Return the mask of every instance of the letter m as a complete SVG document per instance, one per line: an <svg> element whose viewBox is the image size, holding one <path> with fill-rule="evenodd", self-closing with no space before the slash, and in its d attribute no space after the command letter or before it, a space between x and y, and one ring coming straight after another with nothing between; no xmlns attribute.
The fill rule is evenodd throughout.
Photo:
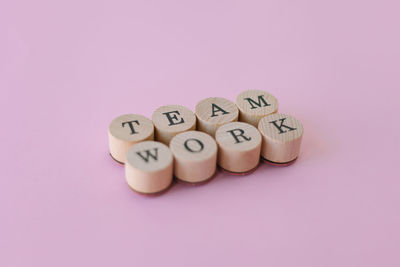
<svg viewBox="0 0 400 267"><path fill-rule="evenodd" d="M254 108L261 107L269 106L272 104L268 104L265 100L263 96L264 95L259 95L257 101L254 100L250 98L244 98L245 101L246 99L249 103L251 107L251 109L256 109Z"/></svg>

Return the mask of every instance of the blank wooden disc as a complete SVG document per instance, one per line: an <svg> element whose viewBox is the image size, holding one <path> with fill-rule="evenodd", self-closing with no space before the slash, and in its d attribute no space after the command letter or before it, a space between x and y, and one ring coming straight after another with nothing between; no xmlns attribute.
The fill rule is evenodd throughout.
<svg viewBox="0 0 400 267"><path fill-rule="evenodd" d="M303 126L298 120L291 116L283 114L272 114L261 119L259 123L258 128L262 136L263 141L262 144L261 157L271 162L281 164L290 162L294 160L298 157L303 133Z"/></svg>
<svg viewBox="0 0 400 267"><path fill-rule="evenodd" d="M173 156L169 148L165 145L159 142L153 141L146 141L134 145L129 150L126 157L125 172L127 183L132 189L140 193L151 194L160 192L168 188L172 181L173 173Z"/></svg>
<svg viewBox="0 0 400 267"><path fill-rule="evenodd" d="M242 122L234 122L223 125L216 131L216 141L218 145L218 165L222 168L230 172L243 173L253 170L259 163L261 144L261 136L258 130L252 125Z"/></svg>
<svg viewBox="0 0 400 267"><path fill-rule="evenodd" d="M191 183L202 183L211 178L214 174L216 169L217 155L217 146L215 140L209 135L205 133L197 131L188 131L177 135L170 141L170 148L174 156L174 175L180 180Z"/></svg>
<svg viewBox="0 0 400 267"><path fill-rule="evenodd" d="M253 125L253 126L258 127L258 123L260 119L266 116L278 112L278 102L276 98L272 95L267 92L259 90L247 90L239 94L236 99L236 104L239 110L239 121L246 122Z"/></svg>
<svg viewBox="0 0 400 267"><path fill-rule="evenodd" d="M239 111L234 103L226 99L218 97L212 97L205 99L201 100L195 107L195 113L197 117L197 130L205 132L209 134L214 137L217 129L221 126L228 123L238 120Z"/></svg>
<svg viewBox="0 0 400 267"><path fill-rule="evenodd" d="M116 118L110 123L108 131L109 141L109 150L112 157L121 164L125 163L126 154L130 147L135 144L142 141L154 139L154 127L152 121L145 117L141 115L135 114L126 114Z"/></svg>
<svg viewBox="0 0 400 267"><path fill-rule="evenodd" d="M153 112L152 118L155 128L155 140L163 143L169 145L170 140L177 134L182 132L196 129L196 117L193 112L189 109L183 106L177 105L168 105L160 107Z"/></svg>

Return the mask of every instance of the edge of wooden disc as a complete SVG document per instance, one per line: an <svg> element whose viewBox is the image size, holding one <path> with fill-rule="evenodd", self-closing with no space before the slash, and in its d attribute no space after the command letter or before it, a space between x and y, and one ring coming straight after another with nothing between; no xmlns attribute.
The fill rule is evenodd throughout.
<svg viewBox="0 0 400 267"><path fill-rule="evenodd" d="M109 153L110 156L114 161L123 166L126 164L124 163L120 161L119 161L113 157L111 153Z"/></svg>
<svg viewBox="0 0 400 267"><path fill-rule="evenodd" d="M244 172L233 172L225 169L219 165L217 165L219 170L220 170L225 173L231 174L232 175L241 176L245 176L250 174L256 171L260 164L260 161L254 168L248 171Z"/></svg>
<svg viewBox="0 0 400 267"><path fill-rule="evenodd" d="M128 185L129 188L134 192L142 196L147 197L156 197L160 196L164 194L171 189L176 182L175 183L174 178L169 185L169 186L159 191L151 193L147 193L139 191L134 189Z"/></svg>
<svg viewBox="0 0 400 267"><path fill-rule="evenodd" d="M202 181L198 182L189 182L181 179L175 176L174 177L174 178L177 182L185 185L194 186L199 186L207 184L212 181L212 180L216 178L217 174L217 170L215 170L215 172L208 178Z"/></svg>
<svg viewBox="0 0 400 267"><path fill-rule="evenodd" d="M273 166L283 166L281 167L289 166L295 163L298 158L297 156L295 159L294 159L288 162L274 162L267 159L261 156L260 155L261 160L262 160L266 163Z"/></svg>

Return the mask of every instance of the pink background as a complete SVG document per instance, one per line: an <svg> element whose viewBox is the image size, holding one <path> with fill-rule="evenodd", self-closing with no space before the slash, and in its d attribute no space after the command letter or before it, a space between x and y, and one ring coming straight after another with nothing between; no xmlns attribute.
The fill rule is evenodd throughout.
<svg viewBox="0 0 400 267"><path fill-rule="evenodd" d="M400 266L400 213L399 122L400 72L399 1L340 0L336 1L177 1L79 0L65 1L43 0L1 0L0 5L0 116L1 121L0 238L0 266L275 266L363 266ZM124 169L111 160L108 154L107 128L112 118L125 113L139 113L149 117L159 105L181 104L193 109L196 103L205 97L218 96L234 100L238 93L251 87L266 90L278 97L281 112L292 114L304 123L305 132L300 158L296 164L285 168L262 165L250 176L238 177L220 173L211 183L198 187L176 185L164 195L154 198L143 197L132 192L124 182Z"/></svg>

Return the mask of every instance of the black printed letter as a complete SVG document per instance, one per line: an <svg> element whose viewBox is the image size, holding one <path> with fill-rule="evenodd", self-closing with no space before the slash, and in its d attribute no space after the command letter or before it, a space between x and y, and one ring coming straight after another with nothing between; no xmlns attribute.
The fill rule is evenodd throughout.
<svg viewBox="0 0 400 267"><path fill-rule="evenodd" d="M213 103L212 104L212 113L211 117L217 116L219 116L214 113L218 112L222 112L222 115L228 114L230 113L226 111L217 105Z"/></svg>
<svg viewBox="0 0 400 267"><path fill-rule="evenodd" d="M169 126L175 125L179 124L184 123L183 117L179 120L176 114L180 115L179 111L175 110L176 111L172 111L163 113L162 114L166 116L169 122ZM174 114L172 113L177 113L175 114L171 116L171 114ZM175 123L174 121L175 119Z"/></svg>
<svg viewBox="0 0 400 267"><path fill-rule="evenodd" d="M127 124L128 124L130 128L131 132L131 135L136 134L138 133L134 130L133 123L133 122L137 124L138 125L140 125L138 120L133 120L135 121L130 121L124 122L122 123L122 127L124 127L126 123Z"/></svg>
<svg viewBox="0 0 400 267"><path fill-rule="evenodd" d="M262 101L264 108L265 106L269 106L271 105L267 103L263 97L263 95L259 95L258 98L258 102L257 102L250 98L244 98L244 100L247 100L251 106L251 109L254 109L258 107L262 107L261 103Z"/></svg>
<svg viewBox="0 0 400 267"><path fill-rule="evenodd" d="M286 133L287 131L282 130L283 127L289 130L290 131L296 130L298 128L292 128L288 126L283 124L286 118L285 118L278 120L280 121L280 125L278 127L277 120L270 122L271 123L279 130L279 134Z"/></svg>
<svg viewBox="0 0 400 267"><path fill-rule="evenodd" d="M154 149L154 154L151 153L150 150L147 150L143 151L147 154L144 156L143 157L142 152L136 152L147 164L149 161L150 157L154 159L156 162L158 159L158 148L154 148L153 151Z"/></svg>
<svg viewBox="0 0 400 267"><path fill-rule="evenodd" d="M232 133L230 134L234 137L235 141L235 144L238 143L244 142L239 140L239 137L241 137L246 141L250 141L251 139L251 137L246 137L244 134L244 130L238 128L236 129L235 129L227 131L227 132ZM239 132L238 134L236 133L235 132L235 131Z"/></svg>
<svg viewBox="0 0 400 267"><path fill-rule="evenodd" d="M187 139L184 143L185 148L189 151L193 153L201 152L204 148L204 144L199 140L194 138L189 138L191 139ZM190 142L188 141L194 141L198 143L199 146L200 147L195 150L193 150L193 149L189 147L188 143Z"/></svg>

